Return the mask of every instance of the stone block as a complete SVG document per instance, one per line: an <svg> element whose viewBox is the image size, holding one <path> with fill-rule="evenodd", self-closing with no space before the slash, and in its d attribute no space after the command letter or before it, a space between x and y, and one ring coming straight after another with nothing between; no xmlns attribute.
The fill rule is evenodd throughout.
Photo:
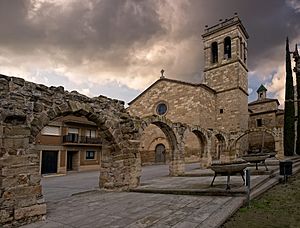
<svg viewBox="0 0 300 228"><path fill-rule="evenodd" d="M12 200L19 197L19 198L27 196L29 197L32 196L38 196L42 195L42 189L41 185L36 185L38 186L18 186L11 188L7 188L3 193L3 198L6 200Z"/></svg>
<svg viewBox="0 0 300 228"><path fill-rule="evenodd" d="M0 224L3 224L13 220L13 210L11 209L2 209L4 210L0 210Z"/></svg>
<svg viewBox="0 0 300 228"><path fill-rule="evenodd" d="M35 205L28 207L21 208L15 209L14 214L14 218L17 220L23 219L27 217L31 217L41 215L45 215L46 213L46 204L38 204L40 205Z"/></svg>
<svg viewBox="0 0 300 228"><path fill-rule="evenodd" d="M30 136L30 128L29 128L25 126L10 126L8 127L4 127L4 133L5 137L15 136L19 136L24 137Z"/></svg>

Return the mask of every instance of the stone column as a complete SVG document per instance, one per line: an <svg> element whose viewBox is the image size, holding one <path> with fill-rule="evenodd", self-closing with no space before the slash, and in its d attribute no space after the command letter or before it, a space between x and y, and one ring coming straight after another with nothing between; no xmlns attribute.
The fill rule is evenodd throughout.
<svg viewBox="0 0 300 228"><path fill-rule="evenodd" d="M279 129L277 129L277 133L275 137L274 136L275 144L275 148L276 158L280 160L280 159L284 159L284 151L283 134L283 129L281 128Z"/></svg>
<svg viewBox="0 0 300 228"><path fill-rule="evenodd" d="M185 169L184 152L184 144L182 140L177 146L179 148L174 149L173 153L171 156L171 160L169 166L169 175L172 176L179 176L184 174L185 173Z"/></svg>
<svg viewBox="0 0 300 228"><path fill-rule="evenodd" d="M184 158L183 160L179 154L183 152L182 151L176 150L172 153L174 153L171 158L172 160L170 161L169 168L169 175L172 176L179 176L184 174L185 172L185 165Z"/></svg>
<svg viewBox="0 0 300 228"><path fill-rule="evenodd" d="M212 142L213 138L212 136L208 136L207 141L206 157L206 161L205 168L209 167L210 165L211 167L212 159L212 151L211 153L212 147Z"/></svg>

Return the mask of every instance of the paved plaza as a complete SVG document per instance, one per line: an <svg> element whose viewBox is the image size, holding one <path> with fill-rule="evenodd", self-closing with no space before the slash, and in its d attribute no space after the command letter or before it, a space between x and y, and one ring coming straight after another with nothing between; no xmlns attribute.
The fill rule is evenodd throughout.
<svg viewBox="0 0 300 228"><path fill-rule="evenodd" d="M61 201L48 203L48 212L46 221L28 225L23 227L30 228L41 228L78 227L82 228L87 227L97 228L95 227L126 227L130 228L139 227L185 227L189 228L196 227L215 227L210 218L213 214L217 217L212 221L217 223L220 212L225 213L233 209L242 202L242 197L237 198L229 197L190 196L178 195L154 194L123 192L92 192L81 195L77 195Z"/></svg>
<svg viewBox="0 0 300 228"><path fill-rule="evenodd" d="M46 201L51 202L61 200L71 196L74 194L91 191L98 189L99 177L99 171L94 171L90 172L76 172L61 176L53 175L45 176L42 180L43 193ZM169 171L168 169L168 165L157 165L153 166L146 166L142 168L141 181L142 183L161 177L168 176ZM194 169L199 167L199 163L193 163L191 164L186 164L186 171L190 171Z"/></svg>
<svg viewBox="0 0 300 228"><path fill-rule="evenodd" d="M43 221L23 226L23 228L45 228L76 227L80 228L89 227L95 227L115 228L119 227L136 228L152 227L153 228L184 227L188 228L199 227L218 227L239 208L245 203L246 195L242 194L230 195L223 196L196 194L198 190L205 189L212 191L216 190L231 193L225 190L226 184L226 177L217 177L214 186L210 188L210 183L212 179L212 174L210 170L199 169L197 164L192 164L187 166L186 171L186 177L168 177L168 166L153 166L143 167L141 186L135 190L152 190L152 193L136 192L112 192L99 190L96 186L97 172L93 172L72 174L62 177L55 177L43 178L43 183L45 196L47 203L47 218ZM253 175L251 178L253 186L258 186L253 189L253 194L260 194L278 182L278 165L269 167L271 171L272 175ZM246 190L241 176L232 176L231 181L232 191L241 190ZM171 194L161 194L165 189L172 191L178 189L183 192L179 194L175 193ZM77 190L71 191L69 187L59 188L59 185L68 185L73 184L72 186ZM258 167L263 171L265 167ZM256 167L250 167L253 171ZM295 171L299 170L299 165ZM51 184L56 185L51 188Z"/></svg>

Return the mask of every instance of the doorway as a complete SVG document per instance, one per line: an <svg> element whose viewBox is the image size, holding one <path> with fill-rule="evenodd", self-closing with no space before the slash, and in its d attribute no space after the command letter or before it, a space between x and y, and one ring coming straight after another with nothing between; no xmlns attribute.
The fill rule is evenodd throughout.
<svg viewBox="0 0 300 228"><path fill-rule="evenodd" d="M78 171L78 161L79 163L78 154L79 154L78 151L67 151L67 171L74 171L74 170Z"/></svg>
<svg viewBox="0 0 300 228"><path fill-rule="evenodd" d="M165 146L162 144L158 144L155 149L155 163L165 163L165 156L166 152L165 154L166 151Z"/></svg>
<svg viewBox="0 0 300 228"><path fill-rule="evenodd" d="M42 159L41 174L44 174L57 173L58 154L58 151L42 151Z"/></svg>

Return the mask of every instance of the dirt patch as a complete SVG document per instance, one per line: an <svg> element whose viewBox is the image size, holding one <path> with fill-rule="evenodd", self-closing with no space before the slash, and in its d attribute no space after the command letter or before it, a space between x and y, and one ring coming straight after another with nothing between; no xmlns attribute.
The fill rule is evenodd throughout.
<svg viewBox="0 0 300 228"><path fill-rule="evenodd" d="M224 228L232 228L236 227L240 228L245 227L261 227L259 228L268 227L300 227L300 172L294 176L289 178L288 184L279 184L267 192L262 195L259 199L252 200L249 207L243 207L222 226Z"/></svg>

